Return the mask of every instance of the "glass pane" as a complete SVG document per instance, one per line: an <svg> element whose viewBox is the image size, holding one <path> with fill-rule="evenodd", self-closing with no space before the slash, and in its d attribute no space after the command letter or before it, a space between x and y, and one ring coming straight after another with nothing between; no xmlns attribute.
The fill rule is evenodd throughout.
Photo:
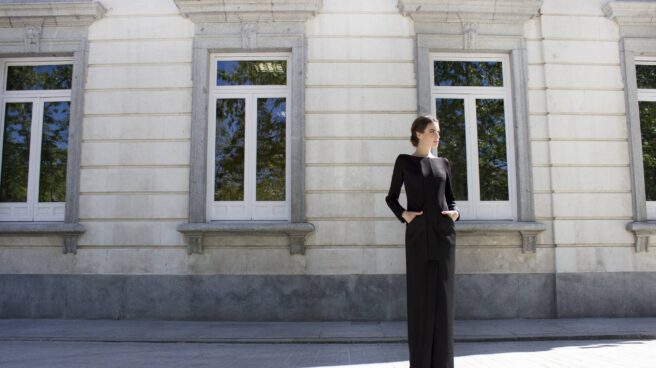
<svg viewBox="0 0 656 368"><path fill-rule="evenodd" d="M32 115L32 103L26 102L18 103L6 103L5 108L2 154L2 166L0 174L0 202L27 202L27 192L29 165L30 134Z"/></svg>
<svg viewBox="0 0 656 368"><path fill-rule="evenodd" d="M63 65L35 65L37 66L26 65L8 66L7 86L7 90L42 90L65 89L70 89L72 81L72 70L73 68L71 64Z"/></svg>
<svg viewBox="0 0 656 368"><path fill-rule="evenodd" d="M656 102L639 101L639 112L641 129L644 171L646 195L648 201L656 201Z"/></svg>
<svg viewBox="0 0 656 368"><path fill-rule="evenodd" d="M477 99L476 104L479 164L480 190L480 199L484 201L503 200L509 200L508 185L508 167L506 149L504 103L503 99Z"/></svg>
<svg viewBox="0 0 656 368"><path fill-rule="evenodd" d="M68 134L70 107L70 102L64 101L48 102L44 103L43 127L42 136L41 155L39 179L39 202L64 202L66 191L66 176L68 141Z"/></svg>
<svg viewBox="0 0 656 368"><path fill-rule="evenodd" d="M285 60L255 61L249 61L244 60L240 61L217 61L217 77L216 86L245 85L286 85L286 74L287 66Z"/></svg>
<svg viewBox="0 0 656 368"><path fill-rule="evenodd" d="M452 186L456 200L468 200L467 181L467 172L465 126L464 103L464 99L436 99L436 116L439 120L440 132L440 141L438 146L439 156L445 157L451 162L452 170Z"/></svg>
<svg viewBox="0 0 656 368"><path fill-rule="evenodd" d="M244 187L245 119L245 99L218 99L216 103L215 173L215 183L214 200L219 201L244 201Z"/></svg>
<svg viewBox="0 0 656 368"><path fill-rule="evenodd" d="M656 89L656 65L636 65L637 84L638 88L645 89Z"/></svg>
<svg viewBox="0 0 656 368"><path fill-rule="evenodd" d="M257 146L256 191L256 201L285 201L286 184L286 154L285 150L286 136L286 98L262 98L257 100Z"/></svg>
<svg viewBox="0 0 656 368"><path fill-rule="evenodd" d="M503 87L502 62L465 61L434 61L434 86L486 86Z"/></svg>

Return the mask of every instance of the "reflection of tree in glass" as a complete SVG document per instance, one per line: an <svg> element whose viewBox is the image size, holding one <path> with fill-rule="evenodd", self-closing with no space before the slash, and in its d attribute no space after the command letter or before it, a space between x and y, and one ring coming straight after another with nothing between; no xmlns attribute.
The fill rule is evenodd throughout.
<svg viewBox="0 0 656 368"><path fill-rule="evenodd" d="M636 65L637 84L638 88L656 89L656 65Z"/></svg>
<svg viewBox="0 0 656 368"><path fill-rule="evenodd" d="M434 86L488 86L499 87L503 86L502 66L502 62L483 62L477 61L473 62L451 61L434 61Z"/></svg>
<svg viewBox="0 0 656 368"><path fill-rule="evenodd" d="M286 157L285 146L286 138L285 134L286 116L286 98L262 98L257 100L257 146L256 200L263 201L285 201L285 178Z"/></svg>
<svg viewBox="0 0 656 368"><path fill-rule="evenodd" d="M29 66L17 65L8 67L7 90L41 90L64 89L70 89L72 80L72 70L73 68L71 64L63 65L49 65Z"/></svg>
<svg viewBox="0 0 656 368"><path fill-rule="evenodd" d="M217 77L216 86L243 85L286 85L286 60L272 60L270 61L217 61Z"/></svg>
<svg viewBox="0 0 656 368"><path fill-rule="evenodd" d="M39 179L39 202L64 202L66 191L66 173L67 161L68 133L70 106L70 102L45 102L44 108L40 174Z"/></svg>
<svg viewBox="0 0 656 368"><path fill-rule="evenodd" d="M440 123L440 140L438 148L439 156L447 158L450 161L452 169L452 186L456 200L468 200L467 181L467 168L466 153L464 99L436 99L436 116Z"/></svg>
<svg viewBox="0 0 656 368"><path fill-rule="evenodd" d="M7 103L5 106L4 133L2 152L2 167L0 173L0 202L27 202L27 188L29 168L29 158L30 136L32 113L32 103Z"/></svg>
<svg viewBox="0 0 656 368"><path fill-rule="evenodd" d="M648 201L656 201L656 102L650 101L639 101L639 111L641 130L645 184L646 196Z"/></svg>
<svg viewBox="0 0 656 368"><path fill-rule="evenodd" d="M508 185L508 174L505 133L504 106L504 101L501 99L476 99L476 107L478 131L478 142L481 200L509 200Z"/></svg>
<svg viewBox="0 0 656 368"><path fill-rule="evenodd" d="M218 99L216 103L215 177L215 201L244 201L244 177L245 113L245 99Z"/></svg>

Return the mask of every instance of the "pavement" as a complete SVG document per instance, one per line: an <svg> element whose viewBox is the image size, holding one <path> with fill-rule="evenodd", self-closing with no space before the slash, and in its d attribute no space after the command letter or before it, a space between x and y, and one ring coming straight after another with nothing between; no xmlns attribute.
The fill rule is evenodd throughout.
<svg viewBox="0 0 656 368"><path fill-rule="evenodd" d="M406 325L404 321L272 322L117 320L0 319L0 368L61 367L199 367L272 368L283 367L298 368L317 367L408 368ZM594 367L599 368L656 368L656 318L584 318L570 319L455 320L455 368L562 368Z"/></svg>
<svg viewBox="0 0 656 368"><path fill-rule="evenodd" d="M121 320L11 319L0 319L0 341L79 341L84 342L225 343L407 343L407 326L405 321L332 321L312 322L202 321ZM579 319L510 319L488 320L454 320L454 342L530 341L547 340L656 339L656 318L583 318Z"/></svg>

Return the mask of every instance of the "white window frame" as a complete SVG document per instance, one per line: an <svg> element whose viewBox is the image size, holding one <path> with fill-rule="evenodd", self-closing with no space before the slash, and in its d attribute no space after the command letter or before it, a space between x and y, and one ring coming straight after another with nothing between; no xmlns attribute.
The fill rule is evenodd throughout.
<svg viewBox="0 0 656 368"><path fill-rule="evenodd" d="M638 102L643 101L656 102L656 89L643 89L637 88L637 98ZM646 201L647 219L656 219L656 201ZM652 57L636 57L635 61L635 65L647 65L656 66L656 58ZM633 72L635 72L637 78L637 70Z"/></svg>
<svg viewBox="0 0 656 368"><path fill-rule="evenodd" d="M437 53L430 53L430 56L431 114L436 115L435 100L439 98L448 99L463 99L465 112L467 171L468 200L456 200L463 217L474 220L478 219L511 220L516 218L517 211L514 199L516 195L515 172L515 154L514 150L512 93L511 88L509 56L504 54L470 53L466 55L449 53ZM509 201L481 201L478 164L477 125L475 99L504 99L504 105L506 150L508 167L508 179ZM434 86L434 61L493 61L502 63L503 87L440 86Z"/></svg>
<svg viewBox="0 0 656 368"><path fill-rule="evenodd" d="M4 132L5 104L9 102L32 102L32 118L30 130L30 147L27 198L27 202L8 202L0 203L0 221L64 221L66 202L39 202L38 200L43 121L43 106L45 102L54 101L66 101L71 102L71 89L63 90L40 90L6 91L8 71L9 66L25 65L29 66L42 65L55 65L74 64L74 59L70 58L5 58L0 61L0 80L2 84L0 91L0 168L1 171ZM69 117L69 130L70 128L70 115Z"/></svg>
<svg viewBox="0 0 656 368"><path fill-rule="evenodd" d="M290 147L292 110L291 91L291 53L241 53L227 54L210 54L210 71L208 111L208 163L207 170L208 174L207 191L207 218L211 220L241 220L245 221L272 220L290 221L291 215L291 177L290 173L291 167ZM246 112L245 145L244 201L214 201L216 106L216 99L241 98L246 99ZM256 189L255 185L257 136L256 126L257 120L257 98L276 98L286 98L285 145L285 187L285 201L255 201ZM283 86L260 85L240 86L216 86L216 68L217 62L222 60L285 60L287 67L287 83Z"/></svg>

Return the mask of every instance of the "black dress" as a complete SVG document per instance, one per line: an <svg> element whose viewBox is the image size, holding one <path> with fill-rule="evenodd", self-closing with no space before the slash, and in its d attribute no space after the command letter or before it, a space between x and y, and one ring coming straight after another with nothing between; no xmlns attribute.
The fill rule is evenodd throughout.
<svg viewBox="0 0 656 368"><path fill-rule="evenodd" d="M439 157L422 157L406 154L402 154L397 157L386 202L395 215L402 223L406 223L405 240L407 295L408 337L411 368L450 368L454 367L453 344L455 243L456 239L454 221L449 217L440 213L444 210L458 210L455 201L450 181L451 175L450 163L447 159ZM423 211L422 215L417 216L408 224L402 216L404 209L398 201L401 185L405 185L408 211Z"/></svg>

